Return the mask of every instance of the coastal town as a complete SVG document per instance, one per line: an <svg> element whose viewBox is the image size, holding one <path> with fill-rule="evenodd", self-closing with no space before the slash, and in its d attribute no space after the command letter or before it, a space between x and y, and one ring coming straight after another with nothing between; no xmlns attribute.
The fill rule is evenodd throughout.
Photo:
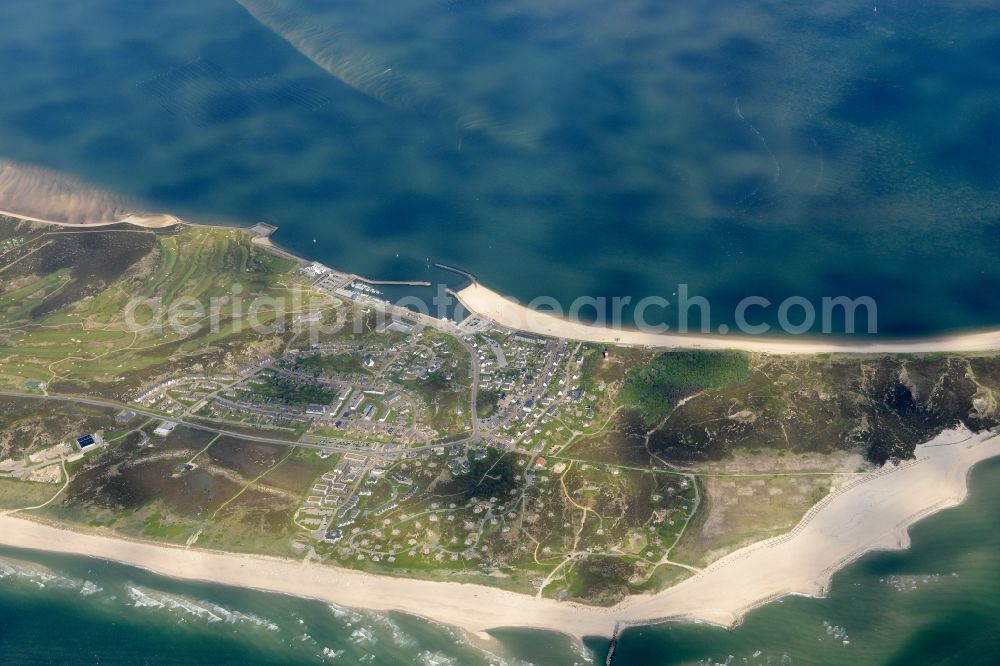
<svg viewBox="0 0 1000 666"><path fill-rule="evenodd" d="M596 462L564 454L563 449L577 438L600 428L612 414L616 388L598 377L600 368L616 364L607 347L542 337L509 329L472 315L457 323L406 312L379 298L381 291L356 277L339 273L314 262L298 269L316 290L364 311L380 308L393 316L360 336L334 333L307 346L290 347L275 357L258 359L229 374L180 373L136 391L131 403L176 419L193 419L222 428L256 428L314 448L331 465L308 488L292 518L301 538L297 547L348 565L363 563L404 566L475 567L487 574L517 578L517 571L535 569L540 573L516 584L522 589L566 597L565 564L590 553L627 554L639 564L639 580L663 562L698 505L697 491L689 475ZM573 513L600 515L601 527L584 529ZM299 316L302 321L321 326L324 316L318 311ZM546 593L551 582L564 582Z"/></svg>
<svg viewBox="0 0 1000 666"><path fill-rule="evenodd" d="M1000 664L1000 197L1000 0L960 2L662 2L203 0L0 1L0 63L5 64L0 136L0 642L4 664L273 664L463 666L723 666Z"/></svg>
<svg viewBox="0 0 1000 666"><path fill-rule="evenodd" d="M3 241L12 294L2 310L8 355L0 368L0 502L12 511L159 548L172 545L180 552L265 555L300 564L332 565L340 579L414 584L464 583L474 597L485 589L519 609L562 609L606 627L604 615L577 615L579 605L635 609L633 617L659 617L660 606L641 606L646 598L686 608L682 585L708 586L729 571L747 571L741 553L761 542L775 553L813 552L817 517L849 523L872 484L925 476L912 462L919 443L940 436L959 443L969 427L984 441L995 413L976 391L993 390L999 358L962 352L910 357L807 353L794 341L778 355L745 350L670 349L560 330L511 324L512 306L454 267L469 284L456 293L463 306L435 316L390 302L406 289L427 289L427 282L377 282L300 259L270 244L270 224L249 230L176 225L137 233L128 227L53 233L34 223L14 222ZM158 326L155 312L130 329L125 316L132 295L170 304L194 300L217 309L231 324L213 327L211 317L173 328ZM266 322L285 321L287 326L243 326L251 315L235 298L240 292L267 302ZM697 605L691 615L727 625L739 616ZM817 567L804 568L799 589L811 590L827 578ZM857 551L844 548L810 557L824 566ZM97 270L99 289L87 291L73 275ZM415 607L392 592L380 608ZM940 452L957 466L980 455L978 448L967 456ZM750 602L774 592L764 583L748 592ZM765 566L766 551L745 561ZM905 523L900 504L892 525Z"/></svg>

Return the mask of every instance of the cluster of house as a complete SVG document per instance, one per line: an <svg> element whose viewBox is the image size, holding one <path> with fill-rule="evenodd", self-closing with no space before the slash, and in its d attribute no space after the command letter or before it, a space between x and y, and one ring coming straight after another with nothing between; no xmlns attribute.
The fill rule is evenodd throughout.
<svg viewBox="0 0 1000 666"><path fill-rule="evenodd" d="M180 378L170 378L161 381L140 391L133 397L132 401L145 406L151 406L159 400L163 398L165 390L180 383Z"/></svg>
<svg viewBox="0 0 1000 666"><path fill-rule="evenodd" d="M190 405L219 390L237 378L232 374L187 374L182 376L164 379L137 392L132 398L132 402L148 408L155 408L172 415L181 413Z"/></svg>
<svg viewBox="0 0 1000 666"><path fill-rule="evenodd" d="M355 343L336 342L319 344L308 350L292 350L282 360L280 370L288 379L340 389L336 399L326 406L312 406L305 411L316 422L341 428L384 434L406 441L424 441L421 437L414 438L401 430L421 419L410 419L415 404L390 382L380 380L381 373L373 370L384 365L389 357L401 350L398 344L385 347L362 346ZM372 372L346 370L321 372L319 375L301 368L302 361L321 355L349 355L359 357L361 367Z"/></svg>
<svg viewBox="0 0 1000 666"><path fill-rule="evenodd" d="M501 342L489 336L476 336L472 342L481 363L479 390L496 392L500 397L497 411L483 422L490 429L503 429L523 421L526 414L551 403L550 388L554 381L563 386L565 379L558 374L569 354L566 343L498 329L505 336Z"/></svg>
<svg viewBox="0 0 1000 666"><path fill-rule="evenodd" d="M442 339L431 339L428 345L421 344L411 346L405 353L401 354L387 368L388 373L398 376L402 380L416 380L425 381L438 371L442 371L444 378L448 381L454 380L454 369L457 365L457 361L452 358L451 350Z"/></svg>
<svg viewBox="0 0 1000 666"><path fill-rule="evenodd" d="M363 498L371 496L373 492L372 487L385 477L398 489L389 500L378 506L367 509L370 514L377 517L388 513L416 495L421 487L413 479L399 471L390 471L390 465L400 454L410 459L418 455L414 452L381 452L369 466L367 455L347 453L337 468L323 474L314 485L299 511L307 517L299 522L316 528L317 537L328 543L335 543L343 538L343 530L354 524L365 509L361 506ZM363 475L364 481L359 488L357 482ZM445 453L443 446L438 453Z"/></svg>
<svg viewBox="0 0 1000 666"><path fill-rule="evenodd" d="M338 467L323 474L313 486L299 511L308 517L302 520L303 524L318 527L320 532L325 535L326 540L330 541L328 531L332 522L336 519L338 529L352 524L360 513L357 507L360 495L356 494L348 499L351 487L365 468L367 457L359 454L347 453Z"/></svg>

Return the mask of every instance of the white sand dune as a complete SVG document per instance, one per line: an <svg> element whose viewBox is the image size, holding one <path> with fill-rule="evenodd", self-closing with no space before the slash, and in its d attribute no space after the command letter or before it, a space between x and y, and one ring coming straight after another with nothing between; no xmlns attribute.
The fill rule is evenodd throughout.
<svg viewBox="0 0 1000 666"><path fill-rule="evenodd" d="M975 352L1000 350L1000 330L939 336L908 340L894 340L882 338L870 342L831 338L787 337L684 334L649 332L623 328L615 329L570 321L546 311L535 310L505 297L478 283L473 283L455 294L467 311L508 328L540 335L589 342L674 349L738 350L777 354L854 353L867 354L953 352Z"/></svg>
<svg viewBox="0 0 1000 666"><path fill-rule="evenodd" d="M0 515L0 544L89 556L133 564L167 576L254 588L332 602L339 605L377 610L399 610L460 627L479 635L496 627L532 627L557 631L577 638L589 635L610 636L618 624L640 624L676 619L732 626L754 607L788 594L823 594L834 572L870 550L908 547L907 527L929 514L960 503L967 495L967 473L978 462L1000 454L1000 436L958 429L946 432L916 450L915 460L862 476L822 501L788 534L737 550L681 583L659 594L634 596L611 608L597 608L522 595L477 585L386 577L283 559L172 547L66 530L11 515Z"/></svg>

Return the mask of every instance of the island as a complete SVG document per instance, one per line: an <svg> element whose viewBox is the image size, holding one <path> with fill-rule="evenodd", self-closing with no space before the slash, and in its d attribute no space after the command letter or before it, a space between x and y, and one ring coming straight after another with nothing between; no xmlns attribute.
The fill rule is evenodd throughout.
<svg viewBox="0 0 1000 666"><path fill-rule="evenodd" d="M997 397L1000 386L1000 336L988 333L869 345L719 337L639 336L512 314L516 306L475 281L457 294L470 313L460 321L428 317L387 303L376 282L286 253L268 240L273 227L192 226L170 216L127 218L97 225L61 224L4 214L0 229L0 543L118 560L168 575L295 594L349 606L413 613L484 635L492 628L522 626L612 638L624 626L687 618L733 627L749 609L789 594L823 594L834 572L872 549L906 547L909 524L965 498L967 473L976 462L1000 454Z"/></svg>

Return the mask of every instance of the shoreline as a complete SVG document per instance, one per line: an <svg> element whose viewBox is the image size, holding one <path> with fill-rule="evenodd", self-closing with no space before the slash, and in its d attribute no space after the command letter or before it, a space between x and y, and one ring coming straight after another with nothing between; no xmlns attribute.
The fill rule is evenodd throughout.
<svg viewBox="0 0 1000 666"><path fill-rule="evenodd" d="M909 547L908 527L921 519L962 502L968 494L967 477L974 464L1000 454L1000 435L952 429L917 447L915 460L867 474L832 494L813 507L790 533L744 547L715 561L699 573L659 593L632 596L608 608L542 599L477 584L390 576L266 556L186 548L91 532L75 531L75 526L55 526L0 512L0 544L120 562L169 577L249 588L375 611L399 611L460 628L474 636L489 640L488 629L520 627L554 631L575 638L613 635L615 628L684 620L734 628L751 610L788 595L823 596L834 574L870 551ZM505 326L537 334L612 344L669 348L730 349L785 354L832 352L863 353L896 353L930 351L980 351L1000 349L1000 331L864 344L667 334L620 331L569 322L544 312L532 311L475 282L455 294L467 310ZM61 226L98 227L121 223L143 226L188 224L172 216L130 217L114 222L79 224L40 220L0 211L10 217ZM305 260L272 244L269 234L258 233L251 242L285 256ZM237 227L253 235L252 228Z"/></svg>
<svg viewBox="0 0 1000 666"><path fill-rule="evenodd" d="M871 551L908 548L910 526L923 518L961 503L968 495L968 475L978 462L1000 455L1000 434L954 429L918 446L913 460L875 470L837 490L813 507L789 533L744 547L717 560L695 575L656 594L632 595L613 607L597 607L533 597L476 584L380 575L274 557L181 547L77 531L0 512L0 545L90 557L136 566L167 577L256 589L374 611L399 611L460 628L475 636L487 639L490 628L521 627L554 631L579 640L586 636L611 636L617 627L657 624L668 621L693 621L731 628L738 625L749 611L788 595L822 596L828 591L833 574Z"/></svg>
<svg viewBox="0 0 1000 666"><path fill-rule="evenodd" d="M876 341L857 342L847 339L824 340L814 337L784 338L762 335L753 337L721 334L688 334L661 332L644 332L637 329L617 329L571 321L541 310L533 310L483 285L469 273L449 267L445 268L472 277L472 283L457 291L447 290L470 314L510 329L539 336L610 345L670 349L684 349L710 351L732 350L782 355L805 355L825 353L858 354L892 354L944 352L959 353L1000 351L1000 329L945 333L909 339L880 338ZM156 229L174 225L211 227L215 225L193 224L169 214L145 215L132 214L116 221L75 223L46 220L0 209L0 215L31 222L68 227L95 228L125 223L143 228ZM256 233L251 226L232 226L251 234L251 243L283 257L307 264L311 261L274 243L271 237L276 228L264 233ZM371 284L411 284L411 281L382 281L335 269L342 273Z"/></svg>
<svg viewBox="0 0 1000 666"><path fill-rule="evenodd" d="M825 340L814 338L785 339L762 335L754 337L717 334L690 334L659 332L644 332L637 329L616 329L570 321L546 311L533 310L478 283L473 283L452 294L469 313L507 328L537 335L578 341L612 345L672 349L729 350L785 355L831 353L886 354L948 352L979 352L1000 350L1000 329L936 335L911 339L881 339L869 342L859 342L841 339Z"/></svg>
<svg viewBox="0 0 1000 666"><path fill-rule="evenodd" d="M118 220L111 221L76 223L44 219L10 211L0 210L0 216L7 217L29 222L53 225L64 227L91 228L110 226L123 223L144 228L155 229L164 228L175 225L188 225L190 224L175 216L167 214L140 214L136 213L130 214Z"/></svg>

